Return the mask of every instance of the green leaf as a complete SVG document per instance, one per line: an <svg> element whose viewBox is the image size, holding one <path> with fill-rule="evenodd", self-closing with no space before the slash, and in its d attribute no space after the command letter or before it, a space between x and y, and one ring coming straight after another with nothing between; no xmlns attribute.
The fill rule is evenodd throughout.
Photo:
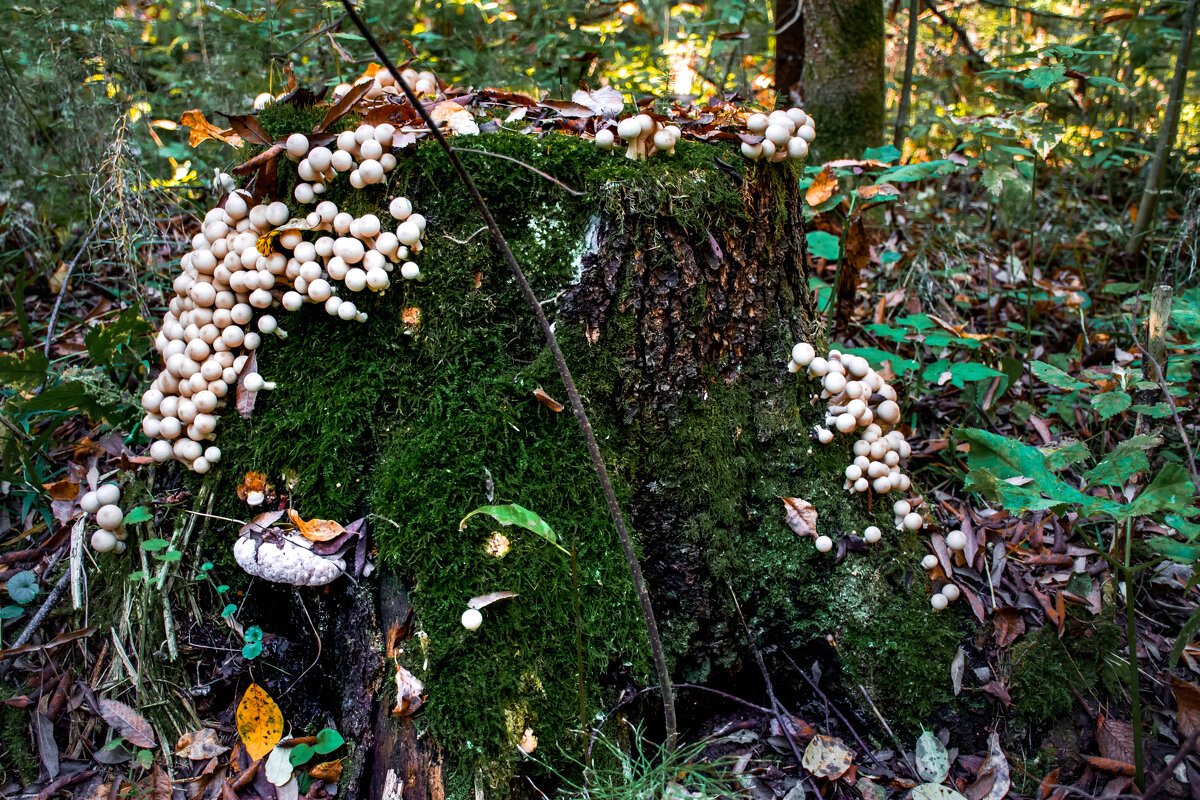
<svg viewBox="0 0 1200 800"><path fill-rule="evenodd" d="M888 162L896 161L902 156L902 152L893 145L888 144L881 147L871 147L866 149L864 153L864 159Z"/></svg>
<svg viewBox="0 0 1200 800"><path fill-rule="evenodd" d="M246 629L243 637L244 641L252 643L257 642L261 642L263 638L263 632L260 626L255 625Z"/></svg>
<svg viewBox="0 0 1200 800"><path fill-rule="evenodd" d="M948 159L941 159L932 161L896 166L885 171L875 180L876 185L888 182L895 183L911 182L951 173L960 169L960 165Z"/></svg>
<svg viewBox="0 0 1200 800"><path fill-rule="evenodd" d="M46 379L49 367L49 361L39 348L28 348L19 355L14 353L0 355L0 385L9 386L20 391L30 391L41 385Z"/></svg>
<svg viewBox="0 0 1200 800"><path fill-rule="evenodd" d="M1188 510L1194 495L1195 488L1188 473L1180 464L1166 463L1161 468L1151 483L1131 502L1122 509L1121 518L1129 518L1164 511L1183 513Z"/></svg>
<svg viewBox="0 0 1200 800"><path fill-rule="evenodd" d="M808 250L814 255L830 261L835 261L839 258L840 248L838 237L824 231L811 231L806 236Z"/></svg>
<svg viewBox="0 0 1200 800"><path fill-rule="evenodd" d="M1200 544L1194 544L1184 543L1164 536L1157 536L1146 540L1149 547L1169 559L1187 565L1193 565L1200 557Z"/></svg>
<svg viewBox="0 0 1200 800"><path fill-rule="evenodd" d="M153 514L144 506L137 506L126 513L123 522L126 524L133 524L148 521L153 519Z"/></svg>
<svg viewBox="0 0 1200 800"><path fill-rule="evenodd" d="M325 728L318 732L317 737L317 741L314 747L316 753L324 755L332 752L344 744L344 739L336 730L329 728Z"/></svg>
<svg viewBox="0 0 1200 800"><path fill-rule="evenodd" d="M176 550L168 550L164 552L156 554L155 558L164 562L177 562L181 560L183 556L183 552Z"/></svg>
<svg viewBox="0 0 1200 800"><path fill-rule="evenodd" d="M1170 407L1164 402L1160 402L1153 405L1141 404L1134 404L1130 406L1129 410L1147 417L1158 419L1168 417L1172 415Z"/></svg>
<svg viewBox="0 0 1200 800"><path fill-rule="evenodd" d="M262 642L247 642L243 647L241 652L244 658L248 660L252 660L262 653L263 647Z"/></svg>
<svg viewBox="0 0 1200 800"><path fill-rule="evenodd" d="M1066 80L1066 66L1061 64L1056 64L1050 66L1038 67L1025 74L1023 84L1025 88L1035 88L1044 92L1051 87Z"/></svg>
<svg viewBox="0 0 1200 800"><path fill-rule="evenodd" d="M34 600L39 593L38 576L32 570L24 570L17 573L6 582L6 590L13 601L21 605L25 605Z"/></svg>
<svg viewBox="0 0 1200 800"><path fill-rule="evenodd" d="M1200 524L1191 522L1178 515L1168 515L1165 519L1167 524L1183 536L1190 542L1195 541L1200 537Z"/></svg>
<svg viewBox="0 0 1200 800"><path fill-rule="evenodd" d="M1168 659L1168 669L1172 670L1176 667L1184 649L1192 640L1200 626L1200 606L1187 619L1176 638Z"/></svg>
<svg viewBox="0 0 1200 800"><path fill-rule="evenodd" d="M159 538L146 540L142 544L142 549L151 552L162 550L169 546L169 542L167 540Z"/></svg>
<svg viewBox="0 0 1200 800"><path fill-rule="evenodd" d="M1091 452L1085 444L1077 440L1071 439L1064 439L1052 444L1039 448L1047 459L1047 463L1052 470L1057 472L1091 457Z"/></svg>
<svg viewBox="0 0 1200 800"><path fill-rule="evenodd" d="M20 605L7 605L9 606L0 607L0 620L6 620L13 619L20 616L25 611Z"/></svg>
<svg viewBox="0 0 1200 800"><path fill-rule="evenodd" d="M949 771L949 757L945 747L935 734L929 731L924 731L917 741L914 753L918 775L924 780L931 783L938 784L945 780Z"/></svg>
<svg viewBox="0 0 1200 800"><path fill-rule="evenodd" d="M113 358L118 349L131 343L134 338L148 336L154 329L152 324L139 316L135 307L126 309L115 321L106 325L98 325L90 328L84 338L84 342L92 361L99 366L110 366L113 362Z"/></svg>
<svg viewBox="0 0 1200 800"><path fill-rule="evenodd" d="M964 362L951 365L949 371L951 375L951 383L960 388L964 387L965 382L985 380L1004 375L1002 372L975 362Z"/></svg>
<svg viewBox="0 0 1200 800"><path fill-rule="evenodd" d="M43 412L66 412L78 410L94 421L106 421L117 413L118 406L102 402L89 393L89 386L79 381L67 381L50 388L38 395L22 402L13 404L18 413Z"/></svg>
<svg viewBox="0 0 1200 800"><path fill-rule="evenodd" d="M1150 466L1145 451L1157 446L1163 442L1160 436L1138 435L1122 442L1083 476L1089 485L1122 486L1135 473L1149 471Z"/></svg>
<svg viewBox="0 0 1200 800"><path fill-rule="evenodd" d="M1088 385L1073 378L1063 370L1044 362L1035 360L1030 363L1032 373L1044 382L1061 389L1068 390L1076 390L1086 388Z"/></svg>
<svg viewBox="0 0 1200 800"><path fill-rule="evenodd" d="M1067 483L1052 472L1044 454L1037 448L984 430L970 428L955 430L956 435L969 441L967 488L996 499L1011 511L1021 513L1027 510L1050 509L1061 514L1067 505L1078 505L1084 514L1102 513L1117 516L1123 508L1117 503L1087 495Z"/></svg>
<svg viewBox="0 0 1200 800"><path fill-rule="evenodd" d="M1118 390L1113 390L1093 396L1089 401L1102 420L1106 420L1124 411L1130 407L1132 400L1128 393Z"/></svg>
<svg viewBox="0 0 1200 800"><path fill-rule="evenodd" d="M496 506L483 506L471 512L460 521L460 530L464 530L468 520L473 516L480 514L490 516L502 525L507 526L515 525L535 533L565 553L569 552L558 544L558 537L549 525L537 514L517 504Z"/></svg>
<svg viewBox="0 0 1200 800"><path fill-rule="evenodd" d="M292 748L289 755L289 760L292 767L298 767L308 762L316 752L313 746L306 744L299 744Z"/></svg>
<svg viewBox="0 0 1200 800"><path fill-rule="evenodd" d="M235 613L238 608L236 604L230 603L225 606L221 612L221 617L228 617Z"/></svg>

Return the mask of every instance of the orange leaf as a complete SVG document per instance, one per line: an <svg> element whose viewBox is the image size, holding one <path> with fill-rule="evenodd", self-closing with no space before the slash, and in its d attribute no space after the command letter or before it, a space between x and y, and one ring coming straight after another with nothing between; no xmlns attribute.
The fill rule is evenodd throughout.
<svg viewBox="0 0 1200 800"><path fill-rule="evenodd" d="M318 764L309 770L309 774L312 778L325 781L329 783L337 783L340 779L342 771L342 764L341 760L335 760Z"/></svg>
<svg viewBox="0 0 1200 800"><path fill-rule="evenodd" d="M1107 758L1083 755L1082 758L1089 764L1103 771L1120 775L1133 777L1135 773L1135 765Z"/></svg>
<svg viewBox="0 0 1200 800"><path fill-rule="evenodd" d="M250 758L256 761L267 755L282 738L283 730L283 716L278 706L262 687L252 683L245 692L236 712L238 732Z"/></svg>
<svg viewBox="0 0 1200 800"><path fill-rule="evenodd" d="M189 146L195 147L200 143L208 139L216 139L234 147L241 147L243 140L230 129L221 129L207 120L202 112L197 109L193 109L184 112L180 119L180 124L191 129L189 136Z"/></svg>
<svg viewBox="0 0 1200 800"><path fill-rule="evenodd" d="M811 206L818 206L830 199L838 187L838 181L829 165L826 165L817 175L806 191L805 200Z"/></svg>
<svg viewBox="0 0 1200 800"><path fill-rule="evenodd" d="M329 541L339 536L345 532L343 526L332 520L315 519L305 522L294 509L289 509L288 514L290 519L300 533L310 541L320 542Z"/></svg>
<svg viewBox="0 0 1200 800"><path fill-rule="evenodd" d="M533 394L537 400L552 411L556 412L560 412L565 408L562 404L552 398L542 389L539 387L534 390Z"/></svg>
<svg viewBox="0 0 1200 800"><path fill-rule="evenodd" d="M66 479L63 479L56 482L43 485L54 501L66 501L73 500L77 497L79 489L79 485Z"/></svg>

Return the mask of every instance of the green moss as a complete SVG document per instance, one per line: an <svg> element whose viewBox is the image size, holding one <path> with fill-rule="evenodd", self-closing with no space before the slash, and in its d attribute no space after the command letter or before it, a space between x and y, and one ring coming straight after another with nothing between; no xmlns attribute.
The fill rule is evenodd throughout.
<svg viewBox="0 0 1200 800"><path fill-rule="evenodd" d="M1122 636L1121 631L1110 618L1100 617L1090 621L1070 619L1068 633L1060 639L1053 625L1046 625L1011 646L1008 667L1011 679L1011 693L1018 716L1024 720L1037 724L1050 722L1072 713L1076 701L1072 688L1086 695L1101 689L1112 695L1118 687L1120 680L1109 658L1115 652Z"/></svg>
<svg viewBox="0 0 1200 800"><path fill-rule="evenodd" d="M548 758L579 747L578 659L570 559L527 531L504 529L512 548L502 559L486 554L495 527L478 518L459 530L460 519L487 502L516 502L541 514L576 552L583 637L583 680L589 717L614 700L608 677L623 670L643 684L651 680L645 635L623 557L573 416L551 411L532 397L537 387L564 402L566 394L538 329L443 153L424 144L402 157L387 186L356 193L337 180L325 195L352 213L376 212L389 227L384 200L403 191L429 220L420 283L397 281L387 293L352 298L370 316L365 324L345 323L311 306L280 319L290 338L268 340L259 351L259 367L278 387L261 395L250 419L227 415L220 425L221 469L206 476L217 497L214 515L245 516L234 490L248 469L263 472L302 514L346 521L368 513L378 558L409 585L420 635L406 644L403 663L424 681L429 702L417 721L454 756L446 777L454 797L469 796L478 769L489 787L506 785L518 763L515 745L525 726L534 728ZM637 320L628 310L607 321L602 346L588 343L579 327L560 323L557 332L586 404L623 508L639 502L672 509L681 523L671 544L700 554L704 587L656 587L667 607L700 591L710 612L704 621L686 612L661 617L670 658L692 677L729 666L746 647L739 630L725 628L730 584L767 638L800 645L831 632L842 641L852 676L879 688L877 701L910 706L897 716L924 714L939 695L919 691L924 661L943 673L948 659L929 658L949 645L950 619L923 612L924 594L908 585L916 542L891 536L886 546L837 564L786 527L781 497L803 497L817 506L822 533L849 532L891 514L842 489L850 443L813 446L808 435L822 411L808 400L815 385L780 373L792 337L785 319L762 320L767 342L731 385L713 375L706 398L683 397L677 424L625 414L620 399ZM598 213L617 221L667 216L697 238L712 230L745 225L747 197L715 159L744 168L729 146L681 142L675 156L636 164L570 136L527 137L502 133L480 136L468 146L515 157L586 193L578 198L511 161L462 154L539 297L552 298L576 276L588 228ZM485 608L483 627L468 633L458 622L469 598L502 589L519 595ZM299 111L259 116L274 137L315 122ZM781 196L793 171L764 172L771 196ZM295 165L280 160L280 192L295 184ZM915 598L892 611L881 606L898 590ZM404 322L406 309L420 309L419 326ZM224 531L208 547L228 553ZM691 652L701 632L709 650ZM877 648L891 663L875 665Z"/></svg>
<svg viewBox="0 0 1200 800"><path fill-rule="evenodd" d="M25 710L7 705L0 705L0 756L0 765L4 765L0 770L0 776L9 781L18 779L24 785L29 785L38 777L39 767L30 742L30 735L27 725L28 715Z"/></svg>

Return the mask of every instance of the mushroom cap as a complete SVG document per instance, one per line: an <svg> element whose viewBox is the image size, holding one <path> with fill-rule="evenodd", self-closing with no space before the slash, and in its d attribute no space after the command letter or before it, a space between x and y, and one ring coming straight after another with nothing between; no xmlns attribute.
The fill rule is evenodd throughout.
<svg viewBox="0 0 1200 800"><path fill-rule="evenodd" d="M958 586L952 583L947 583L941 590L940 594L945 597L949 601L957 600L960 596L961 592Z"/></svg>
<svg viewBox="0 0 1200 800"><path fill-rule="evenodd" d="M869 526L863 530L864 539L869 543L879 542L882 536L882 532L880 528L876 526Z"/></svg>
<svg viewBox="0 0 1200 800"><path fill-rule="evenodd" d="M81 509L86 513L92 514L96 513L102 505L99 501L96 491L89 491L83 495L80 501Z"/></svg>
<svg viewBox="0 0 1200 800"><path fill-rule="evenodd" d="M286 141L286 149L288 153L292 158L297 159L303 158L307 153L309 148L309 143L307 137L299 133L292 133Z"/></svg>
<svg viewBox="0 0 1200 800"><path fill-rule="evenodd" d="M938 560L935 554L928 554L923 557L921 564L923 568L927 570L931 570L938 566Z"/></svg>
<svg viewBox="0 0 1200 800"><path fill-rule="evenodd" d="M105 530L114 531L122 525L124 517L124 513L119 507L114 504L104 505L96 511L96 520L98 525Z"/></svg>
<svg viewBox="0 0 1200 800"><path fill-rule="evenodd" d="M932 595L930 600L932 608L937 611L944 610L948 604L948 598L943 594L937 593Z"/></svg>
<svg viewBox="0 0 1200 800"><path fill-rule="evenodd" d="M769 124L767 115L760 113L756 113L749 116L746 121L746 128L753 133L760 134L765 131Z"/></svg>
<svg viewBox="0 0 1200 800"><path fill-rule="evenodd" d="M594 138L596 145L605 150L610 150L614 147L615 141L615 137L611 128L605 128L597 131Z"/></svg>
<svg viewBox="0 0 1200 800"><path fill-rule="evenodd" d="M636 117L631 117L619 121L617 129L617 135L626 140L630 140L639 136L642 132L641 121Z"/></svg>
<svg viewBox="0 0 1200 800"><path fill-rule="evenodd" d="M472 631L476 630L481 626L483 619L481 612L477 609L469 608L461 614L461 623L464 628Z"/></svg>
<svg viewBox="0 0 1200 800"><path fill-rule="evenodd" d="M945 538L946 544L949 549L957 551L965 548L967 542L967 538L964 532L956 529L949 532Z"/></svg>
<svg viewBox="0 0 1200 800"><path fill-rule="evenodd" d="M303 538L295 535L283 535L278 542L268 542L255 535L248 535L239 538L234 545L234 558L247 574L272 582L303 586L317 586L327 584L335 580L345 572L345 561L337 557L325 557L312 552Z"/></svg>
<svg viewBox="0 0 1200 800"><path fill-rule="evenodd" d="M833 548L833 541L828 535L821 535L816 538L815 544L816 548L819 552L830 552Z"/></svg>
<svg viewBox="0 0 1200 800"><path fill-rule="evenodd" d="M117 484L109 482L103 484L96 489L95 494L101 506L118 504L120 500L120 490Z"/></svg>
<svg viewBox="0 0 1200 800"><path fill-rule="evenodd" d="M92 533L91 542L92 549L98 552L110 552L116 548L117 542L117 537L110 531L102 528Z"/></svg>

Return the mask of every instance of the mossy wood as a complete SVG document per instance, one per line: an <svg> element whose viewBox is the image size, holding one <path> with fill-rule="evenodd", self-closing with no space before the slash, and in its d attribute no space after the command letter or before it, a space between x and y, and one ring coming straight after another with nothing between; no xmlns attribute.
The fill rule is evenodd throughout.
<svg viewBox="0 0 1200 800"><path fill-rule="evenodd" d="M303 592L323 637L322 657L297 689L294 675L256 671L294 726L331 724L357 745L342 790L378 796L392 775L420 797L505 796L516 773L569 773L584 744L580 733L627 688L653 684L644 628L620 548L574 419L539 402L535 390L566 400L545 343L443 154L423 144L403 155L388 184L355 191L335 181L327 196L351 214L374 212L390 227L386 199L404 193L428 219L421 282L396 282L384 295L355 297L370 318L363 324L341 321L312 306L279 318L290 337L262 345L258 369L279 388L261 395L249 420L229 415L219 429L221 473L205 476L218 498L215 515L246 516L234 490L248 470L261 471L303 516L349 520L366 514L384 576L382 614L355 605L378 579ZM633 521L676 680L728 682L742 679L745 644L729 600L730 587L742 599L761 646L797 653L815 640L832 665L831 635L851 684L866 683L898 724L922 718L950 692L945 671L957 639L950 621L929 612L913 536L894 533L874 551L837 560L785 527L782 497L802 497L817 506L820 531L832 535L890 523L890 508L842 490L850 442L814 445L808 433L822 412L810 399L816 384L785 369L791 344L818 336L807 271L797 170L786 164L748 164L733 149L682 141L675 156L635 163L574 137L493 133L472 139L470 146L515 157L586 193L577 198L512 161L462 154L548 312L576 378L623 505ZM552 524L576 562L528 531L505 528L512 547L502 558L486 552L496 525L478 517L459 530L459 521L476 506L515 501ZM296 642L295 657L312 650L311 633L278 603L297 603L295 593L255 584L241 620ZM388 718L394 702L393 666L381 656L393 635L396 660L425 683L426 704L414 718ZM264 111L258 119L273 136L309 129L320 114L284 105ZM479 631L466 631L458 621L471 597L505 589L518 597L486 607ZM212 523L205 547L229 569L233 530ZM287 198L296 179L293 165L282 161L276 194ZM541 742L532 761L516 748L527 727ZM685 727L705 712L685 697ZM577 647L575 581L582 637ZM375 722L363 714L372 694Z"/></svg>

